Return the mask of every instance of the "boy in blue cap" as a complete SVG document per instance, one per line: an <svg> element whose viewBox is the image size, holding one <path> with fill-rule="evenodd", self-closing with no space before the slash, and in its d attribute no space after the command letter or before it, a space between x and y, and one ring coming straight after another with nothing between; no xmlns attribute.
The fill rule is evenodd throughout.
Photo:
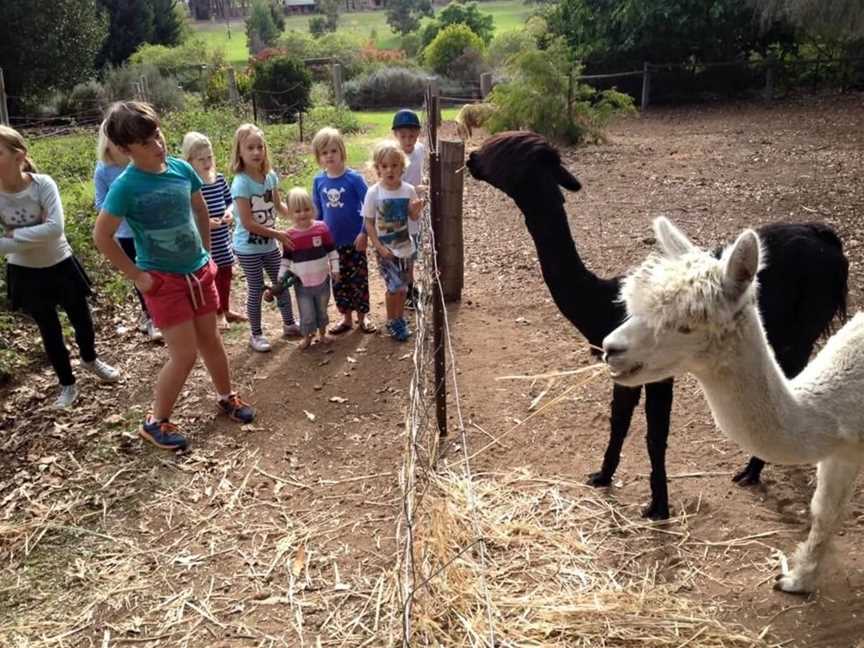
<svg viewBox="0 0 864 648"><path fill-rule="evenodd" d="M403 181L411 185L421 193L423 170L426 154L426 148L424 144L418 141L421 125L419 117L414 111L407 109L401 109L394 116L392 126L392 132L401 149L408 159L408 165L403 174ZM415 249L419 250L420 220L409 220L408 225L409 234L415 243ZM407 308L414 308L417 295L412 272L411 281L409 282L406 303Z"/></svg>

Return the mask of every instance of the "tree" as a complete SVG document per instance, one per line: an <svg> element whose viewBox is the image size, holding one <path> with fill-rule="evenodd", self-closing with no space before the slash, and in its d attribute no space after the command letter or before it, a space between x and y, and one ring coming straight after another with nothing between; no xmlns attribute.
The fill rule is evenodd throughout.
<svg viewBox="0 0 864 648"><path fill-rule="evenodd" d="M431 42L440 30L450 25L464 24L482 39L485 44L489 43L494 33L494 17L490 14L482 13L479 9L477 2L470 2L466 3L462 0L454 0L440 11L434 20L429 22L423 29L422 37L424 46Z"/></svg>
<svg viewBox="0 0 864 648"><path fill-rule="evenodd" d="M47 3L41 0L20 0L3 4L3 32L0 36L0 65L3 69L7 91L11 98L10 110L14 112L22 102L20 98L40 98L52 90L69 89L93 75L96 57L108 33L108 18L95 0L53 0Z"/></svg>
<svg viewBox="0 0 864 648"><path fill-rule="evenodd" d="M779 17L787 19L807 31L824 36L858 38L864 37L864 4L859 0L751 0L762 16L764 24L769 24Z"/></svg>
<svg viewBox="0 0 864 648"><path fill-rule="evenodd" d="M306 110L310 104L311 76L302 61L286 56L274 56L254 63L252 89L255 94L258 107L265 115L293 121L298 113Z"/></svg>
<svg viewBox="0 0 864 648"><path fill-rule="evenodd" d="M110 20L108 37L105 41L97 59L97 65L119 65L126 61L143 43L160 44L170 46L179 44L183 39L185 18L178 12L176 0L97 0L107 11Z"/></svg>
<svg viewBox="0 0 864 648"><path fill-rule="evenodd" d="M443 28L429 45L423 51L424 62L436 72L446 75L451 64L468 50L479 52L484 51L484 44L481 38L467 26L463 24L455 24Z"/></svg>
<svg viewBox="0 0 864 648"><path fill-rule="evenodd" d="M432 11L431 0L386 0L387 22L393 30L403 35L406 35L418 29L420 23L420 19L424 16L432 16Z"/></svg>
<svg viewBox="0 0 864 648"><path fill-rule="evenodd" d="M250 50L254 54L268 47L273 46L281 33L273 19L272 6L265 0L255 0L248 18L246 20L246 32Z"/></svg>

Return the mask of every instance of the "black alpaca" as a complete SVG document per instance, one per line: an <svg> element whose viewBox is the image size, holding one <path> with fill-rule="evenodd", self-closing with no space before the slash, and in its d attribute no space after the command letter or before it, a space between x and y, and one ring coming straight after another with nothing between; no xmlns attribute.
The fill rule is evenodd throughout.
<svg viewBox="0 0 864 648"><path fill-rule="evenodd" d="M514 200L523 214L538 253L543 277L560 311L595 348L600 346L604 337L619 325L626 313L618 299L620 278L602 279L587 269L578 254L568 224L561 187L576 192L582 187L577 179L563 166L558 152L542 136L526 132L507 132L494 136L470 156L467 165L473 176L503 191ZM768 264L759 274L759 303L768 339L784 372L790 377L802 371L818 338L830 330L833 320L845 318L848 266L838 235L826 225L814 224L769 224L757 230L767 253ZM646 384L647 447L651 465L651 502L642 512L647 517L666 520L669 514L665 457L673 396L673 381ZM617 385L613 387L610 422L610 439L600 471L589 475L589 485L609 486L617 468L624 441L642 390ZM758 484L764 462L753 456L746 467L732 478L740 484Z"/></svg>

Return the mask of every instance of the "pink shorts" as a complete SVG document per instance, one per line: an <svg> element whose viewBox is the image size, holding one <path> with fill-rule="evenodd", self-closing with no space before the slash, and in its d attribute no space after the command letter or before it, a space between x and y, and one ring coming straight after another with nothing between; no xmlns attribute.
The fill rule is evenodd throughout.
<svg viewBox="0 0 864 648"><path fill-rule="evenodd" d="M217 268L212 260L193 273L188 275L148 270L154 282L153 286L143 295L153 323L157 328L166 329L208 314L217 312L219 301L215 280Z"/></svg>

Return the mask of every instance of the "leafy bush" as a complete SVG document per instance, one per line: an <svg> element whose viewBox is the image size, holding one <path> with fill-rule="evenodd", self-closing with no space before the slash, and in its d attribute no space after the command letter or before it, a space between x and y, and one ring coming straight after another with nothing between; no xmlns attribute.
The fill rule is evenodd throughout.
<svg viewBox="0 0 864 648"><path fill-rule="evenodd" d="M209 67L202 98L204 105L210 107L231 101L229 86L229 66L220 66L215 68ZM235 69L235 80L240 98L245 101L250 98L252 77L249 73Z"/></svg>
<svg viewBox="0 0 864 648"><path fill-rule="evenodd" d="M344 85L345 100L353 110L377 107L390 107L404 105L415 105L422 102L426 86L429 80L427 75L402 67L388 67L376 71L364 77L352 80Z"/></svg>
<svg viewBox="0 0 864 648"><path fill-rule="evenodd" d="M483 52L484 46L482 39L464 24L455 24L442 29L427 47L423 51L423 59L426 65L441 74L448 74L451 63L469 49L479 52Z"/></svg>
<svg viewBox="0 0 864 648"><path fill-rule="evenodd" d="M315 16L310 19L308 25L310 33L315 37L320 37L329 31L327 19L323 16Z"/></svg>
<svg viewBox="0 0 864 648"><path fill-rule="evenodd" d="M153 105L161 113L172 112L182 109L184 102L184 94L173 77L163 77L155 66L149 65L128 65L111 69L105 74L104 85L106 97L109 102L132 99L138 96L136 89L136 84L143 83L144 98Z"/></svg>
<svg viewBox="0 0 864 648"><path fill-rule="evenodd" d="M470 81L477 82L481 74L490 71L490 67L486 62L482 53L472 48L468 48L460 55L453 60L448 67L449 76L453 79L461 81Z"/></svg>
<svg viewBox="0 0 864 648"><path fill-rule="evenodd" d="M462 24L466 26L483 40L484 44L488 44L494 33L494 17L490 14L481 13L476 2L465 3L464 0L453 0L436 15L435 19L427 22L421 30L422 46L427 46L433 41L440 31L452 25Z"/></svg>
<svg viewBox="0 0 864 648"><path fill-rule="evenodd" d="M324 82L313 82L310 92L310 104L315 107L329 106L333 104L333 92L331 84Z"/></svg>
<svg viewBox="0 0 864 648"><path fill-rule="evenodd" d="M62 115L70 115L81 121L100 119L107 102L105 91L101 84L93 79L75 86L69 93L61 95L57 105L57 114Z"/></svg>
<svg viewBox="0 0 864 648"><path fill-rule="evenodd" d="M503 32L498 34L494 37L489 45L487 52L487 60L493 68L503 68L513 57L527 51L532 51L537 49L537 42L532 34L527 30L518 29Z"/></svg>
<svg viewBox="0 0 864 648"><path fill-rule="evenodd" d="M258 106L266 115L289 121L294 121L298 112L305 111L309 107L312 78L302 62L296 59L281 56L270 58L253 66L253 74L252 89Z"/></svg>
<svg viewBox="0 0 864 648"><path fill-rule="evenodd" d="M348 109L343 106L336 107L332 106L319 106L311 109L307 115L308 133L314 133L326 126L330 126L338 129L344 134L358 132L361 128L361 124L357 116Z"/></svg>
<svg viewBox="0 0 864 648"><path fill-rule="evenodd" d="M279 37L281 30L277 24L271 4L266 0L254 0L250 13L246 20L246 33L250 51L256 53L267 47L273 46Z"/></svg>
<svg viewBox="0 0 864 648"><path fill-rule="evenodd" d="M138 65L154 65L163 76L174 76L187 90L204 91L206 84L204 69L219 68L225 64L224 53L221 49L208 50L204 41L198 38L193 38L176 47L170 47L146 44L141 46L130 58L130 63Z"/></svg>
<svg viewBox="0 0 864 648"><path fill-rule="evenodd" d="M524 52L513 59L508 67L512 80L499 84L493 89L490 99L497 109L487 124L491 133L506 130L529 129L553 138L575 143L588 139L602 140L604 127L613 115L635 111L631 97L611 90L598 93L588 85L576 85L572 104L568 106L569 76L570 69L567 46L560 40L554 42L549 49Z"/></svg>
<svg viewBox="0 0 864 648"><path fill-rule="evenodd" d="M420 34L416 32L412 32L402 36L400 40L400 47L408 57L415 57L420 52L422 45Z"/></svg>

